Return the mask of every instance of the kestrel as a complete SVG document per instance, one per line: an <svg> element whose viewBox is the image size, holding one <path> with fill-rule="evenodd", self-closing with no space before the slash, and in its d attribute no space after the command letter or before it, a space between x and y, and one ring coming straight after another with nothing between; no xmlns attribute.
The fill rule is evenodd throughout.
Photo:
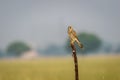
<svg viewBox="0 0 120 80"><path fill-rule="evenodd" d="M70 42L73 46L76 41L77 43L81 49L82 47L83 49L83 45L79 40L75 31L72 27L73 26L68 26L68 33L70 40Z"/></svg>

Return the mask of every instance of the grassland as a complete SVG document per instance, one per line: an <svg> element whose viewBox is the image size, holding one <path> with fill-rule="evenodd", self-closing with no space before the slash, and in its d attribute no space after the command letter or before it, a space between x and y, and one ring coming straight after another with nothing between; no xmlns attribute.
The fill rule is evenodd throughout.
<svg viewBox="0 0 120 80"><path fill-rule="evenodd" d="M1 60L0 63L0 80L74 80L74 69L73 58L71 57L68 57L64 58L45 58L34 60ZM103 57L78 57L79 63L79 74L80 80L120 80L120 57L118 56L111 56L107 57L101 56Z"/></svg>

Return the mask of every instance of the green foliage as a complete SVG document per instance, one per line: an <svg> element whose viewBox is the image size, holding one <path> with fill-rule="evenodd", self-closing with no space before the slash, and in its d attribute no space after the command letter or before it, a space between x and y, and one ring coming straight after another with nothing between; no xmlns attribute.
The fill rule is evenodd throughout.
<svg viewBox="0 0 120 80"><path fill-rule="evenodd" d="M83 32L85 33L80 33L79 32L78 37L80 41L84 46L84 49L80 49L80 48L75 42L77 52L81 53L85 53L97 51L99 48L101 44L101 41L99 37L94 34L87 33ZM71 48L67 46L70 46L70 40L67 40L67 42L66 47L67 45L66 49L69 53L71 50Z"/></svg>
<svg viewBox="0 0 120 80"><path fill-rule="evenodd" d="M8 45L7 49L7 53L15 55L20 55L24 52L30 50L30 47L26 44L23 42L22 42L16 41L18 42L14 42L9 45Z"/></svg>

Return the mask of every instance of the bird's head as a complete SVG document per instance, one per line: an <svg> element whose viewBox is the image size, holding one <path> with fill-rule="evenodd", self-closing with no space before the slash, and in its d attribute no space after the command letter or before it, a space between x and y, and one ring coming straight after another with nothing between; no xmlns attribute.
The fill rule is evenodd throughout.
<svg viewBox="0 0 120 80"><path fill-rule="evenodd" d="M72 29L72 26L68 26L68 31L72 31L73 27Z"/></svg>

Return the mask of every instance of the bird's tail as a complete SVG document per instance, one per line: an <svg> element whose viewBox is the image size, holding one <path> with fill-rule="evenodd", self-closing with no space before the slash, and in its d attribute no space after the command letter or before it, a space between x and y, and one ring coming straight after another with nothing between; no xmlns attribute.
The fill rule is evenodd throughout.
<svg viewBox="0 0 120 80"><path fill-rule="evenodd" d="M83 45L77 38L76 41L81 49L82 47L83 49Z"/></svg>

